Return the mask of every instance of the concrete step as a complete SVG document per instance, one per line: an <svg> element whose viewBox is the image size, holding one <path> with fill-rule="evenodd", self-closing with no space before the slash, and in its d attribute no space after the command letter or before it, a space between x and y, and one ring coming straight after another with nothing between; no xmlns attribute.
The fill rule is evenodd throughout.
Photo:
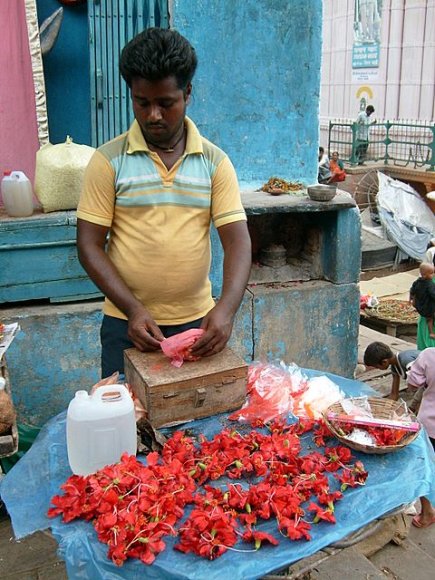
<svg viewBox="0 0 435 580"><path fill-rule="evenodd" d="M418 528L414 526L411 526L409 536L409 540L414 543L427 554L435 558L435 523L433 525L427 528ZM434 568L434 578L435 576L435 566Z"/></svg>
<svg viewBox="0 0 435 580"><path fill-rule="evenodd" d="M310 572L309 580L373 580L380 579L385 580L386 576L365 557L358 552L355 548L351 547L343 550L337 554L332 556L320 564Z"/></svg>
<svg viewBox="0 0 435 580"><path fill-rule="evenodd" d="M45 532L38 532L27 537L21 540L15 540L10 520L6 519L1 522L0 531L0 577L3 580L47 580L51 579L62 580L67 577L64 568L63 562L60 562L57 556L57 542Z"/></svg>
<svg viewBox="0 0 435 580"><path fill-rule="evenodd" d="M392 578L395 580L433 580L435 577L435 558L430 555L430 553L435 555L435 551L432 544L432 551L428 553L420 548L414 541L406 539L400 547L390 543L370 558L371 563L384 573L387 578Z"/></svg>

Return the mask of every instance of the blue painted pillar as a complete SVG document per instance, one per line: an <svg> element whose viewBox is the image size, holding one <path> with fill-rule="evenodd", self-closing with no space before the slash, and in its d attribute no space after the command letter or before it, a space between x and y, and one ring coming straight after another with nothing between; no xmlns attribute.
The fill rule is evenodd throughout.
<svg viewBox="0 0 435 580"><path fill-rule="evenodd" d="M361 268L361 224L359 211L357 207L335 212L330 212L324 215L322 229L323 229L321 254L323 270L325 279L329 280L337 284L352 283L358 282Z"/></svg>
<svg viewBox="0 0 435 580"><path fill-rule="evenodd" d="M274 175L290 180L300 180L306 184L317 182L318 123L322 20L322 0L260 0L233 1L173 0L171 7L171 25L191 41L197 52L199 64L193 83L193 98L188 112L204 135L223 149L233 161L243 189L256 187Z"/></svg>

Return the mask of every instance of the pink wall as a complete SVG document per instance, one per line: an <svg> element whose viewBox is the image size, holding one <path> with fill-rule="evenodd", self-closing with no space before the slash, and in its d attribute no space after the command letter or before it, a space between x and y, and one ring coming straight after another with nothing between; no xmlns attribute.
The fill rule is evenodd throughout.
<svg viewBox="0 0 435 580"><path fill-rule="evenodd" d="M39 147L37 133L36 112L30 55L25 14L24 0L1 0L0 21L0 171L0 179L4 170L22 170L33 182L35 167L35 155Z"/></svg>
<svg viewBox="0 0 435 580"><path fill-rule="evenodd" d="M354 39L354 24L355 0L331 0L323 3L324 18L323 23L322 68L320 115L324 123L333 118L355 118L359 110L359 92L375 106L377 118L394 120L416 120L433 122L435 115L435 0L384 0L377 5L382 6L379 68L371 69L372 76L371 80L360 80L354 78L352 66L352 46Z"/></svg>

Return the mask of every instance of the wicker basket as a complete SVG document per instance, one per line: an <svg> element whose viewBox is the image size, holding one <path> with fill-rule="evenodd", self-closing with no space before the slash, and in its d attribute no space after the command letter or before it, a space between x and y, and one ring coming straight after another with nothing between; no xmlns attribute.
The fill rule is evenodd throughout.
<svg viewBox="0 0 435 580"><path fill-rule="evenodd" d="M407 301L391 299L381 299L378 305L372 308L366 308L365 313L367 316L393 323L403 324L404 325L408 324L410 325L417 324L419 316L414 307Z"/></svg>
<svg viewBox="0 0 435 580"><path fill-rule="evenodd" d="M325 423L333 435L342 443L355 450L370 454L383 454L397 451L405 447L415 440L420 431L407 433L397 445L381 446L372 446L350 441L347 437L340 434L328 418L328 414L332 412L340 414L344 412L343 407L339 401L330 406L324 411L323 416ZM391 419L393 411L399 416L405 413L403 403L386 399L374 397L367 397L374 417L380 419ZM413 421L417 420L414 414L408 411L408 415Z"/></svg>

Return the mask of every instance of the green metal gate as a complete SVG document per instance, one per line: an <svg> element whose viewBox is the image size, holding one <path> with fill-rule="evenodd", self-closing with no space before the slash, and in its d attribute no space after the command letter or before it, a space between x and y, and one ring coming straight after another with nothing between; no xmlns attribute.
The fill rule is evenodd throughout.
<svg viewBox="0 0 435 580"><path fill-rule="evenodd" d="M119 74L118 65L120 52L127 42L144 29L155 26L165 28L169 28L168 0L88 0L88 11L90 42L91 112L92 145L97 146L127 130L133 119L133 114L130 100L128 87Z"/></svg>

